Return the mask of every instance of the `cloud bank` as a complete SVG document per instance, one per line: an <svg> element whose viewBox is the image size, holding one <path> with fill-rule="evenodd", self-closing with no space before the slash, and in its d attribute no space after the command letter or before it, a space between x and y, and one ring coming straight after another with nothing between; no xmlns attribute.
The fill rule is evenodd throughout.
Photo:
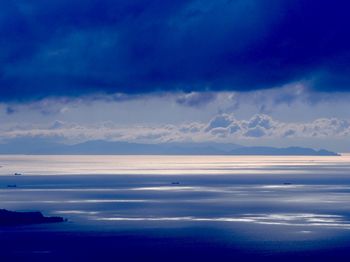
<svg viewBox="0 0 350 262"><path fill-rule="evenodd" d="M53 138L59 141L71 143L93 140L125 141L136 142L156 143L171 142L228 142L243 143L250 141L259 143L260 139L293 139L297 138L318 139L326 138L329 140L340 138L350 138L350 120L343 120L335 118L322 118L306 123L288 123L275 120L269 116L264 114L258 114L247 120L238 120L231 114L218 114L207 123L198 122L186 123L179 125L164 125L152 126L148 125L128 126L121 126L112 122L108 122L92 125L81 125L59 121L55 121L49 125L37 125L31 124L3 127L0 133L1 140L28 137L37 137Z"/></svg>
<svg viewBox="0 0 350 262"><path fill-rule="evenodd" d="M152 0L117 0L50 0L5 0L0 2L0 95L1 101L38 99L50 96L78 96L94 93L124 93L129 95L163 91L172 92L178 91L193 92L228 90L244 91L262 89L280 86L297 81L306 81L313 90L328 92L350 91L350 37L348 30L350 23L348 12L350 5L349 1L341 0L335 3L327 0L312 1L298 0L273 0L269 1L249 0L192 0L188 1ZM179 103L196 103L200 100L196 97L184 97ZM249 133L257 135L262 133L257 129Z"/></svg>

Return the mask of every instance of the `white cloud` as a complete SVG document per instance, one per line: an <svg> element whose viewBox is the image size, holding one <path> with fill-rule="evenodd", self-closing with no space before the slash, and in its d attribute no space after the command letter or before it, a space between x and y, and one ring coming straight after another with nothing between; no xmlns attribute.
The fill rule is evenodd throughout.
<svg viewBox="0 0 350 262"><path fill-rule="evenodd" d="M205 131L209 131L216 128L228 128L235 120L236 119L232 116L234 115L226 114L219 114L210 120L206 128L205 127Z"/></svg>

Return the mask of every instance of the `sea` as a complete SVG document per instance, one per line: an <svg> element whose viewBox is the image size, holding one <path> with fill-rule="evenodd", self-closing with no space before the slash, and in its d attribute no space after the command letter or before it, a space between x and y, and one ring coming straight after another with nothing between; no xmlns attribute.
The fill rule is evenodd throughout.
<svg viewBox="0 0 350 262"><path fill-rule="evenodd" d="M67 221L60 223L0 227L0 261L203 261L350 261L350 153L339 156L165 156L45 155L0 155L0 208L15 211L40 211L46 216L63 216Z"/></svg>

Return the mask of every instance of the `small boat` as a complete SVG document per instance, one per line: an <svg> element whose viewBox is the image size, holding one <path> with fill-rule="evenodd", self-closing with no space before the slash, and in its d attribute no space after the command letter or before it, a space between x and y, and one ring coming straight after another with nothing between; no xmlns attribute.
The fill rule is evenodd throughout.
<svg viewBox="0 0 350 262"><path fill-rule="evenodd" d="M17 176L21 176L23 174L19 173L16 173L13 175Z"/></svg>

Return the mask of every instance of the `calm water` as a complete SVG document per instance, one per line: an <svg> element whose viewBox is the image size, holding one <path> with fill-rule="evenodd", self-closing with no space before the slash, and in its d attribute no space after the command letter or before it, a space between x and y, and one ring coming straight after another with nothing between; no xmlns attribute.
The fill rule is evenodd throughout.
<svg viewBox="0 0 350 262"><path fill-rule="evenodd" d="M298 157L208 156L0 156L0 207L12 210L40 210L46 215L59 215L69 219L68 223L53 225L40 225L0 229L0 246L7 255L24 258L31 256L36 259L52 259L62 256L86 253L89 258L94 256L85 249L90 246L96 256L103 254L110 258L113 250L119 249L119 254L123 260L163 261L169 252L175 252L172 258L191 262L194 255L202 261L220 261L247 258L272 260L288 254L289 258L297 259L337 257L343 259L350 244L350 154L337 157ZM18 244L19 239L31 239L37 237L35 244ZM133 253L129 249L145 252L143 257L138 253ZM125 260L130 251L134 257ZM13 176L14 172L21 172L22 176ZM76 246L71 250L71 242ZM10 189L8 185L17 185Z"/></svg>

